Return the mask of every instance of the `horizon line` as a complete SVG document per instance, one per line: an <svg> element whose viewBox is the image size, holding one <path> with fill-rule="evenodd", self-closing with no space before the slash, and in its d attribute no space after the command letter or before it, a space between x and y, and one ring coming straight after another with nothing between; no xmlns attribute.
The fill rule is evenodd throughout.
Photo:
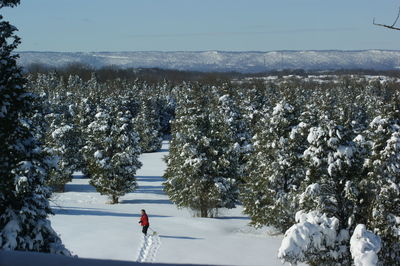
<svg viewBox="0 0 400 266"><path fill-rule="evenodd" d="M192 53L211 52L234 53L260 53L283 52L327 52L331 51L344 52L352 52L375 51L385 51L400 52L400 49L379 49L372 48L368 49L301 49L297 50L293 49L277 50L242 50L238 51L232 50L217 50L219 49L211 50L173 50L169 51L155 50L136 50L106 51L67 51L45 50L41 51L37 50L15 50L14 53L63 53L99 53L138 53L142 52L147 53L155 53L153 52L162 53Z"/></svg>

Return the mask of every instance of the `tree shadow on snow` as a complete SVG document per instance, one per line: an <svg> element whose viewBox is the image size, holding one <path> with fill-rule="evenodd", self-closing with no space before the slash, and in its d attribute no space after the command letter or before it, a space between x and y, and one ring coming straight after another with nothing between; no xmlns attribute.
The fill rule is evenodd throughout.
<svg viewBox="0 0 400 266"><path fill-rule="evenodd" d="M172 236L164 235L160 235L160 238L178 239L187 240L200 240L204 238L186 237L188 236Z"/></svg>
<svg viewBox="0 0 400 266"><path fill-rule="evenodd" d="M215 217L215 219L228 220L250 220L250 218L249 217L235 216L228 216L224 217Z"/></svg>
<svg viewBox="0 0 400 266"><path fill-rule="evenodd" d="M137 181L144 182L163 182L166 180L163 177L159 176L137 176L136 179Z"/></svg>
<svg viewBox="0 0 400 266"><path fill-rule="evenodd" d="M134 192L137 193L145 193L152 194L165 195L165 194L163 190L163 186L139 186L139 188Z"/></svg>
<svg viewBox="0 0 400 266"><path fill-rule="evenodd" d="M53 212L57 215L69 215L96 216L104 216L125 217L135 217L139 218L141 216L139 213L135 214L131 213L124 213L112 212L105 210L93 208L85 208L67 207L64 207L60 208L52 208ZM170 217L172 216L156 215L152 215L149 217L166 218Z"/></svg>
<svg viewBox="0 0 400 266"><path fill-rule="evenodd" d="M96 189L92 186L88 184L66 184L65 187L65 192L96 192Z"/></svg>
<svg viewBox="0 0 400 266"><path fill-rule="evenodd" d="M165 199L146 199L138 199L136 200L124 200L119 203L124 204L171 204L173 203L169 200Z"/></svg>

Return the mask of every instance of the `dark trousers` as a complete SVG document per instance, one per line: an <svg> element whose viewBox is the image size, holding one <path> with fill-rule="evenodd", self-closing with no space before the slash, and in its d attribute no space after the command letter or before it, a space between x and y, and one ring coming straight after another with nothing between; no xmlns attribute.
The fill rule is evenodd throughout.
<svg viewBox="0 0 400 266"><path fill-rule="evenodd" d="M144 235L147 235L147 231L149 227L149 225L144 226L142 227L142 231Z"/></svg>

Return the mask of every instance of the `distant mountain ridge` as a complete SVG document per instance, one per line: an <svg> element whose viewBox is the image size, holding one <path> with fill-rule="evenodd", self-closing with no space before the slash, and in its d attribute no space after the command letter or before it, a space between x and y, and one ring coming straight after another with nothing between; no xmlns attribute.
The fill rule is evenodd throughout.
<svg viewBox="0 0 400 266"><path fill-rule="evenodd" d="M400 51L392 50L366 50L352 51L330 50L306 50L304 51L238 52L215 51L159 52L155 51L119 52L39 52L29 51L17 52L21 55L18 63L23 66L27 66L36 63L42 64L53 67L60 67L72 63L77 62L89 65L96 68L113 65L118 67L127 68L157 68L196 71L234 71L246 73L251 73L269 70L286 69L323 70L350 69L366 69L385 70L400 69Z"/></svg>

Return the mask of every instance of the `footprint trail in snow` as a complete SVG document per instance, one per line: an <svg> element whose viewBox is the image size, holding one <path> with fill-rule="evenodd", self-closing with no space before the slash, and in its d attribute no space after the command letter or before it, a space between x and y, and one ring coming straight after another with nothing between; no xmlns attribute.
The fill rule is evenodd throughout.
<svg viewBox="0 0 400 266"><path fill-rule="evenodd" d="M143 236L142 244L138 251L138 255L136 261L139 262L154 262L157 254L157 252L161 244L160 236L156 235L151 235L149 236Z"/></svg>

